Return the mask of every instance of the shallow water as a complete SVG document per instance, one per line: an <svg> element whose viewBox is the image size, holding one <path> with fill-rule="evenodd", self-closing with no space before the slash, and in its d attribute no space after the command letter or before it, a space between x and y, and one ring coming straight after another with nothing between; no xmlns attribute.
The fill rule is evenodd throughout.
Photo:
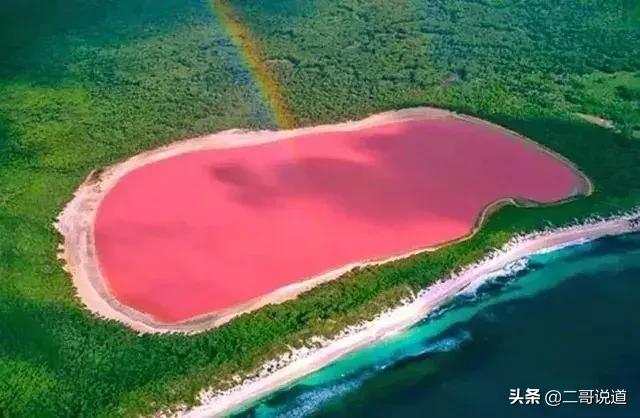
<svg viewBox="0 0 640 418"><path fill-rule="evenodd" d="M640 417L640 238L640 234L605 239L530 257L524 269L510 276L497 277L481 286L458 296L448 304L403 334L356 352L236 413L237 417L325 417L464 417L468 416L569 417ZM539 388L542 394L549 390L625 389L627 405L563 404L557 407L538 405L510 405L508 391L513 388ZM566 393L565 400L577 400L577 394Z"/></svg>

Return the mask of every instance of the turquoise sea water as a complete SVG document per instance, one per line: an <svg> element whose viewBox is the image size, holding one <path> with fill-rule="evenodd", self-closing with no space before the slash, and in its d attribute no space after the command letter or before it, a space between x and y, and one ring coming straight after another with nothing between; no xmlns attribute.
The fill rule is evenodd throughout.
<svg viewBox="0 0 640 418"><path fill-rule="evenodd" d="M453 417L640 417L640 233L600 240L530 257L526 268L511 277L498 277L476 289L459 296L403 334L353 353L333 364L237 412L237 417ZM557 407L538 405L509 405L509 391L516 388L540 388L542 395L549 390L567 391L589 389L626 389L626 405L561 404ZM577 393L564 393L564 400L578 400Z"/></svg>

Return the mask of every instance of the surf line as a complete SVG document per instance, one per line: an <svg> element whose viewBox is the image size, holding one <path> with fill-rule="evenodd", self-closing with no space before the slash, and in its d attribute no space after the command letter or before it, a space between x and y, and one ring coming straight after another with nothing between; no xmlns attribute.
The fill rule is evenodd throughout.
<svg viewBox="0 0 640 418"><path fill-rule="evenodd" d="M231 5L225 0L211 0L213 11L219 18L227 34L238 50L242 59L246 64L260 91L278 128L283 129L291 129L294 125L294 118L282 93L277 80L268 66L258 41L247 26L241 20Z"/></svg>

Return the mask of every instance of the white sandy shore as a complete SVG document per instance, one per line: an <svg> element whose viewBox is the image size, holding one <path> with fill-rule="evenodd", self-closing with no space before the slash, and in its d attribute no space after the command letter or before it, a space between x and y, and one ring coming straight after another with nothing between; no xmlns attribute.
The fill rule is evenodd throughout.
<svg viewBox="0 0 640 418"><path fill-rule="evenodd" d="M359 348L398 333L420 321L426 314L470 285L477 285L512 263L538 252L550 250L574 244L580 244L606 236L617 235L640 230L640 211L605 220L599 219L568 227L548 230L515 238L502 248L493 252L490 256L478 263L466 267L457 275L444 279L423 291L412 300L382 314L375 320L349 328L332 340L315 339L316 347L293 350L265 364L255 375L244 380L238 378L239 384L228 391L220 392L205 389L200 395L200 405L190 409L183 408L176 416L193 417L208 417L221 415L227 413L241 405L255 400L329 364L344 355Z"/></svg>
<svg viewBox="0 0 640 418"><path fill-rule="evenodd" d="M588 195L594 190L589 179L565 158L514 132L480 119L436 108L420 107L376 114L362 120L281 131L248 131L232 130L201 137L179 141L156 149L141 153L131 158L90 174L80 186L71 200L59 216L55 226L62 235L64 240L60 247L59 257L65 262L65 268L70 274L81 301L94 313L100 317L119 321L140 332L199 332L216 327L243 313L250 312L268 304L279 303L296 297L300 294L322 283L335 279L357 266L383 263L410 256L419 252L436 250L441 245L411 250L406 253L379 260L364 260L317 275L278 289L270 293L229 309L208 314L184 322L168 324L160 322L147 313L139 311L120 302L113 294L102 274L95 250L94 223L98 208L103 198L119 180L130 172L146 165L181 154L204 150L262 145L271 142L313 133L353 131L403 121L437 119L456 119L486 126L509 135L541 150L572 168L581 180L574 193ZM516 204L515 199L502 199L491 203L479 215L478 222L468 235L442 245L447 245L472 236L489 213L503 204Z"/></svg>

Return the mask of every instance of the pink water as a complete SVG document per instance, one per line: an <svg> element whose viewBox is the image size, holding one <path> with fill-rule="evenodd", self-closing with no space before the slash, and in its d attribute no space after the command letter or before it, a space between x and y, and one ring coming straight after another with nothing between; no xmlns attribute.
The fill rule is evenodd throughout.
<svg viewBox="0 0 640 418"><path fill-rule="evenodd" d="M499 198L519 196L541 202L552 202L569 196L580 181L569 167L539 150L504 133L485 126L458 120L428 120L396 123L358 131L312 134L258 146L189 153L150 164L127 174L106 196L98 211L95 228L96 247L101 269L112 292L120 301L165 323L176 322L238 305L283 286L356 261L383 258L451 240L469 233L483 207Z"/></svg>

